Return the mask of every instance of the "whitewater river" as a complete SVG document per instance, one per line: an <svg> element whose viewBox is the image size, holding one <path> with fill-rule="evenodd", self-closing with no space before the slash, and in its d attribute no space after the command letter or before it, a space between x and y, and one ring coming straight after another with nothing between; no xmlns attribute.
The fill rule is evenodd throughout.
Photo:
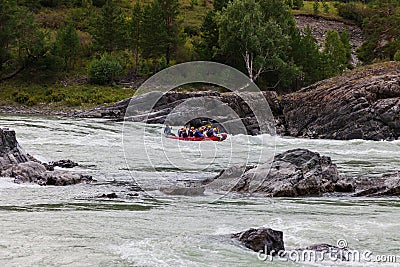
<svg viewBox="0 0 400 267"><path fill-rule="evenodd" d="M398 170L400 163L400 142L309 140L266 136L250 137L241 135L231 136L225 142L183 142L166 139L161 136L162 125L148 126L144 135L144 125L132 123L127 124L91 119L72 119L36 116L7 116L1 115L0 126L15 129L19 142L26 151L42 161L70 159L81 165L73 170L90 174L98 181L93 184L60 187L14 184L10 178L0 178L0 266L309 266L377 266L377 262L287 262L277 259L265 262L258 259L256 253L242 248L229 240L226 235L254 227L264 226L283 231L286 248L290 250L318 243L336 244L338 239L345 239L350 248L361 251L370 250L372 254L371 259L376 255L397 255L400 265L400 202L398 198L353 198L346 196L329 196L310 198L267 198L260 196L229 194L223 195L218 191L206 191L204 196L173 196L164 194L158 189L175 183L179 180L202 179L215 175L219 170L244 161L251 164L266 161L276 153L295 148L306 148L331 157L341 173L349 175L376 174ZM114 192L121 198L115 199L96 198L96 196ZM135 180L148 194L138 191ZM396 266L394 262L384 266Z"/></svg>

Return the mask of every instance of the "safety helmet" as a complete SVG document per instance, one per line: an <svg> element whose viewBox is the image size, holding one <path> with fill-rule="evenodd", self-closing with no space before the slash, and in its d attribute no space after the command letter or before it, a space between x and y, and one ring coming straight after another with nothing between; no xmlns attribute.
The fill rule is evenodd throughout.
<svg viewBox="0 0 400 267"><path fill-rule="evenodd" d="M217 131L217 128L212 129L215 131Z"/></svg>
<svg viewBox="0 0 400 267"><path fill-rule="evenodd" d="M208 125L207 128L210 129L211 127L211 125Z"/></svg>
<svg viewBox="0 0 400 267"><path fill-rule="evenodd" d="M193 128L195 127L191 127L191 130L195 129Z"/></svg>

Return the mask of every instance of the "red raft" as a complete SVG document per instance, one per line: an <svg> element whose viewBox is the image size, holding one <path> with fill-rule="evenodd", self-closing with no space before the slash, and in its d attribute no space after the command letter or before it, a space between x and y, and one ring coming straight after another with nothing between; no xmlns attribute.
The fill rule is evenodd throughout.
<svg viewBox="0 0 400 267"><path fill-rule="evenodd" d="M184 137L170 136L166 136L167 138L179 140L186 141L223 141L227 138L227 134L226 133L222 133L221 132L220 137L215 136L209 137Z"/></svg>

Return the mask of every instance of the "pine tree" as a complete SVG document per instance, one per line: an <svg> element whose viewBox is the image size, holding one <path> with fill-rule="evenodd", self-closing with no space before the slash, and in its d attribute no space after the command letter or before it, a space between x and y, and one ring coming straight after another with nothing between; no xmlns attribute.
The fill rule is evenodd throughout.
<svg viewBox="0 0 400 267"><path fill-rule="evenodd" d="M121 9L116 5L114 0L107 0L104 6L102 7L99 15L95 21L96 25L94 25L95 30L94 34L94 39L98 49L106 52L110 53L115 50L123 48L125 44L124 36L125 36L124 32L125 22L123 18Z"/></svg>
<svg viewBox="0 0 400 267"><path fill-rule="evenodd" d="M400 17L398 13L399 0L376 0L373 7L374 15L369 17L364 20L363 29L364 35L366 36L366 40L358 51L358 57L365 63L369 63L376 59L393 59L394 55L400 48Z"/></svg>
<svg viewBox="0 0 400 267"><path fill-rule="evenodd" d="M158 1L155 1L150 4L146 5L143 10L142 27L142 37L140 41L140 46L142 50L142 55L146 60L159 58L163 54L164 50L164 46L162 40L166 39L166 34L164 24L164 19L162 15L162 10L160 5Z"/></svg>
<svg viewBox="0 0 400 267"><path fill-rule="evenodd" d="M129 46L132 51L134 55L135 61L135 74L138 75L140 56L141 41L142 35L143 11L141 5L137 1L132 11L132 19L129 25L128 34Z"/></svg>
<svg viewBox="0 0 400 267"><path fill-rule="evenodd" d="M326 34L325 43L325 47L323 51L324 67L324 77L331 77L340 74L347 66L348 62L348 58L347 58L345 45L343 44L337 31L328 30Z"/></svg>
<svg viewBox="0 0 400 267"><path fill-rule="evenodd" d="M65 66L64 65L65 69L72 69L79 54L81 46L78 34L74 26L73 22L69 22L64 26L57 32L56 43L56 54L62 58L63 58Z"/></svg>
<svg viewBox="0 0 400 267"><path fill-rule="evenodd" d="M322 79L323 75L321 71L321 67L322 63L321 58L321 54L318 46L314 36L311 31L311 27L307 26L304 31L302 35L298 34L292 41L292 56L295 64L301 68L303 84L299 84L300 87L304 85L308 85Z"/></svg>
<svg viewBox="0 0 400 267"><path fill-rule="evenodd" d="M165 34L161 35L164 36L164 39L160 40L164 45L165 53L165 57L167 65L169 65L172 56L175 52L180 39L179 33L180 29L180 22L178 19L180 5L179 4L179 0L153 0L158 2L162 10L162 15L164 22L163 24L165 28Z"/></svg>

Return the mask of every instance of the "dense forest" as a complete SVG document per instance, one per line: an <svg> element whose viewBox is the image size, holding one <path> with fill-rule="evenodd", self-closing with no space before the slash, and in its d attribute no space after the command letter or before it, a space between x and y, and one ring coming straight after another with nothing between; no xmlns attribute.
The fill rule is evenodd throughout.
<svg viewBox="0 0 400 267"><path fill-rule="evenodd" d="M72 90L86 90L89 86L128 84L142 81L162 69L175 64L195 60L209 60L228 64L244 72L264 90L274 89L281 93L293 91L320 80L338 75L347 70L356 67L350 64L351 54L350 36L348 32L327 31L324 46L319 47L309 27L302 32L296 26L293 13L310 13L315 16L325 16L360 25L367 40L356 52L363 65L386 60L400 60L400 9L398 0L374 0L358 2L304 2L300 0L150 0L142 1L110 0L0 0L0 88L29 88L31 95L35 90L43 92L36 99L15 89L8 96L23 104L35 104L39 101L62 101L65 97L65 89L62 94L53 88L74 86ZM128 94L105 99L100 96L96 103L112 102ZM80 104L88 100L80 99L67 104Z"/></svg>

